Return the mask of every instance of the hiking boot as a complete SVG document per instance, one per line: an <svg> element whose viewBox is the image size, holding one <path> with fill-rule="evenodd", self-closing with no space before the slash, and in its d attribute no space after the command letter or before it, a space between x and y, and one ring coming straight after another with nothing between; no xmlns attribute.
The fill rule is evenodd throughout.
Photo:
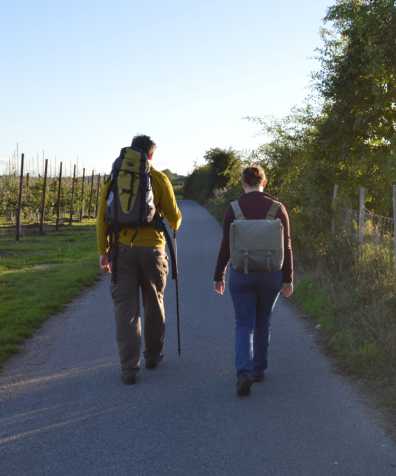
<svg viewBox="0 0 396 476"><path fill-rule="evenodd" d="M155 369L163 359L163 354L159 354L159 355L152 357L154 356L146 357L145 360L145 365L146 369Z"/></svg>
<svg viewBox="0 0 396 476"><path fill-rule="evenodd" d="M249 376L245 374L242 374L237 377L237 395L240 396L248 396L250 393L250 389L253 383L253 381Z"/></svg>
<svg viewBox="0 0 396 476"><path fill-rule="evenodd" d="M132 385L136 383L137 379L137 374L135 373L122 373L121 375L121 379L124 384L127 385Z"/></svg>

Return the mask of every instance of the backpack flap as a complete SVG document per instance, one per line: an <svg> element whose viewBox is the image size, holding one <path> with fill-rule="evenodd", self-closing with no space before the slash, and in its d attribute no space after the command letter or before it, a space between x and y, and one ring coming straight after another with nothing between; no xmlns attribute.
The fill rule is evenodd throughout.
<svg viewBox="0 0 396 476"><path fill-rule="evenodd" d="M264 219L260 220L235 220L231 223L230 230L230 258L232 266L237 270L245 273L257 271L278 271L282 269L284 258L283 226L280 219Z"/></svg>

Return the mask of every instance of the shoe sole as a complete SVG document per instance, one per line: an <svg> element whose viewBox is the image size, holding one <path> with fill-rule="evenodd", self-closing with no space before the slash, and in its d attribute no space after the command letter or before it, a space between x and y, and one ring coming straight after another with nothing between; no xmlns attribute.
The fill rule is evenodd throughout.
<svg viewBox="0 0 396 476"><path fill-rule="evenodd" d="M155 369L158 365L158 363L146 363L145 366L145 368L151 370Z"/></svg>
<svg viewBox="0 0 396 476"><path fill-rule="evenodd" d="M250 393L251 387L253 382L247 380L237 386L237 395L241 397L247 396L251 394Z"/></svg>
<svg viewBox="0 0 396 476"><path fill-rule="evenodd" d="M157 368L158 366L162 361L163 360L163 356L161 356L161 357L155 360L152 360L148 359L145 364L145 368L151 370Z"/></svg>
<svg viewBox="0 0 396 476"><path fill-rule="evenodd" d="M255 383L259 383L264 381L265 377L263 376L257 376L252 378L254 384Z"/></svg>

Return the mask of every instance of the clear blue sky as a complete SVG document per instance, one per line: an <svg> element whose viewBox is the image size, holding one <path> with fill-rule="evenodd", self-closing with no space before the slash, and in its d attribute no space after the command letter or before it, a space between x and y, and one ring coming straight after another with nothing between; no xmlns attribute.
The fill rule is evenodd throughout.
<svg viewBox="0 0 396 476"><path fill-rule="evenodd" d="M16 142L28 158L41 154L69 163L79 156L79 163L101 172L107 172L122 146L128 145L135 133L148 133L157 143L156 166L184 173L192 169L194 161L202 162L203 153L210 147L252 148L260 142L255 126L242 119L246 116L283 116L295 105L301 104L308 91L310 73L316 66L313 56L320 43L319 31L330 0L199 0L160 0L148 2L129 0L99 1L77 0L9 0L2 2L0 20L0 84L1 98L0 135L0 160L6 160L15 149Z"/></svg>

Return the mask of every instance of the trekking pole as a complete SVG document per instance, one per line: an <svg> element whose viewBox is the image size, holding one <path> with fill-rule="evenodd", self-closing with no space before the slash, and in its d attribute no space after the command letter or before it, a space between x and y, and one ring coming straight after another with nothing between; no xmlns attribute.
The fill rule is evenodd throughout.
<svg viewBox="0 0 396 476"><path fill-rule="evenodd" d="M170 255L172 267L172 279L175 281L176 297L177 328L178 352L179 358L181 355L181 342L180 319L179 290L178 272L177 259L177 252L176 231L173 232L173 240L168 228L160 216L157 221L157 225L160 230L164 233L166 241Z"/></svg>
<svg viewBox="0 0 396 476"><path fill-rule="evenodd" d="M177 254L177 248L176 235L176 231L174 231L173 236L174 243L175 263L175 267L174 276L176 292L176 301L177 323L177 330L178 348L178 352L179 358L181 355L181 341L180 320L180 316L179 293L179 284L178 277Z"/></svg>

